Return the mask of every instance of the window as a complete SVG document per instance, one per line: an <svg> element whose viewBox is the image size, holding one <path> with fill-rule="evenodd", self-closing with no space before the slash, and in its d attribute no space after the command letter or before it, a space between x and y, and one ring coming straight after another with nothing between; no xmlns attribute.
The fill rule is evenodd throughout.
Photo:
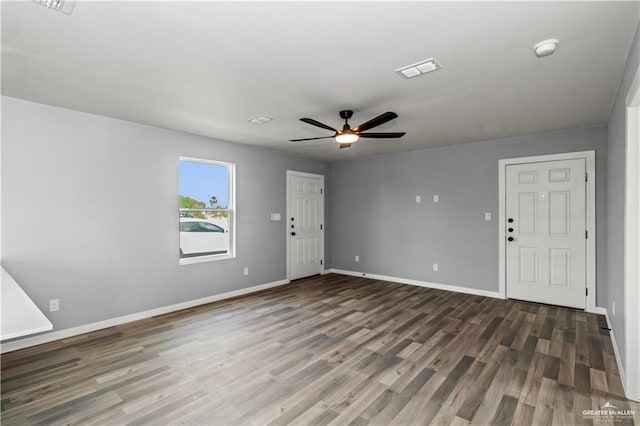
<svg viewBox="0 0 640 426"><path fill-rule="evenodd" d="M180 264L187 264L235 257L235 213L234 209L235 203L234 193L235 187L235 165L230 163L183 157L179 158L179 218Z"/></svg>

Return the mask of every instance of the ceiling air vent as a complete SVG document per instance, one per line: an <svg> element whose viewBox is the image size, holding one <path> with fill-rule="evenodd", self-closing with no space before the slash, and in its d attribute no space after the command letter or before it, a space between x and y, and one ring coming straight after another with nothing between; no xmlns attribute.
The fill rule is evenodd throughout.
<svg viewBox="0 0 640 426"><path fill-rule="evenodd" d="M249 122L256 124L263 124L273 120L272 118L264 116L260 115L262 116L258 116L248 120L251 121Z"/></svg>
<svg viewBox="0 0 640 426"><path fill-rule="evenodd" d="M32 0L37 3L47 7L47 8L59 11L70 15L72 12L75 4L75 0Z"/></svg>
<svg viewBox="0 0 640 426"><path fill-rule="evenodd" d="M408 79L432 72L441 69L442 67L435 58L431 58L406 66L405 66L395 70L396 73L407 79Z"/></svg>

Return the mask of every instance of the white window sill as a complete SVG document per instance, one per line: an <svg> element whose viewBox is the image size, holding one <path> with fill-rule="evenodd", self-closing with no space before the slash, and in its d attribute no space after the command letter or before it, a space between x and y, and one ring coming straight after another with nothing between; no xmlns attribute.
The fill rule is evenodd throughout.
<svg viewBox="0 0 640 426"><path fill-rule="evenodd" d="M194 257L182 258L179 259L179 265L185 265L222 260L230 259L235 258L235 254L231 253L229 254L211 255Z"/></svg>

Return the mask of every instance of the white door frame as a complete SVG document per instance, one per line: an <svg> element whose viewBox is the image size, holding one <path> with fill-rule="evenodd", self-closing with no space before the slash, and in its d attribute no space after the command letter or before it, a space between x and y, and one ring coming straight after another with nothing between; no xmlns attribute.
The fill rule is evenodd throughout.
<svg viewBox="0 0 640 426"><path fill-rule="evenodd" d="M321 211L320 220L322 224L321 235L321 274L324 274L325 270L325 223L324 216L325 182L324 175L288 170L286 172L286 211L285 224L286 246L286 279L290 280L291 275L290 266L290 227L289 218L291 217L290 206L290 191L289 182L291 176L297 176L315 178L320 178L321 182L321 195L320 199L321 203Z"/></svg>
<svg viewBox="0 0 640 426"><path fill-rule="evenodd" d="M626 161L625 174L624 261L624 310L626 361L625 371L626 381L625 389L628 398L640 401L640 327L640 314L638 310L640 303L640 268L638 260L640 256L640 175L638 171L640 164L640 149L638 142L640 135L640 66L627 94L625 105Z"/></svg>
<svg viewBox="0 0 640 426"><path fill-rule="evenodd" d="M499 160L499 208L498 221L499 243L499 294L502 298L506 298L506 253L505 236L506 198L506 167L510 165L585 158L586 162L586 169L589 177L586 183L586 223L588 234L586 245L587 256L586 261L586 284L588 291L586 298L586 312L596 312L596 242L595 175L595 151L584 151L578 152L504 159Z"/></svg>

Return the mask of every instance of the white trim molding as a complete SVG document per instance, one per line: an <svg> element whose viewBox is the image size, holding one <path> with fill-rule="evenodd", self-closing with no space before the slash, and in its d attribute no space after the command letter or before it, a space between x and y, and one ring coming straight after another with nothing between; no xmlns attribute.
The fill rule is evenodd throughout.
<svg viewBox="0 0 640 426"><path fill-rule="evenodd" d="M586 285L588 292L586 299L586 312L596 312L596 224L595 185L596 178L595 159L595 151L583 151L577 152L504 159L499 160L499 211L498 215L499 263L499 293L503 299L507 297L506 280L506 248L505 244L506 202L506 166L516 164L585 158L586 164L586 170L588 174L588 180L586 184L586 225L589 237L586 243L587 258L586 265Z"/></svg>
<svg viewBox="0 0 640 426"><path fill-rule="evenodd" d="M625 100L625 196L624 219L624 335L625 342L626 378L625 388L629 399L640 400L640 326L640 313L638 309L640 305L640 218L640 143L640 66L631 84Z"/></svg>
<svg viewBox="0 0 640 426"><path fill-rule="evenodd" d="M606 319L608 328L610 329L610 335L614 352L615 357L624 393L627 399L629 399L640 402L640 395L634 395L630 393L627 384L627 377L624 366L621 359L620 354L616 340L615 335L609 315L607 310L602 308L597 308L602 310L605 312L601 315L604 315Z"/></svg>
<svg viewBox="0 0 640 426"><path fill-rule="evenodd" d="M372 274L364 272L360 272L338 269L328 269L325 273L334 273L344 275L366 278L417 286L422 287L468 294L496 298L504 298L497 292L452 285L435 283L410 279L389 276L376 274Z"/></svg>
<svg viewBox="0 0 640 426"><path fill-rule="evenodd" d="M0 353L4 353L50 342L82 334L139 320L169 313L193 307L249 294L284 285L289 284L290 280L286 279L219 294L171 305L140 312L84 325L29 337L0 344Z"/></svg>
<svg viewBox="0 0 640 426"><path fill-rule="evenodd" d="M178 178L180 175L179 168L182 161L227 167L228 188L228 204L226 209L228 213L228 230L230 239L228 253L224 254L209 255L205 255L190 257L178 257L179 265L187 265L221 260L232 259L236 257L236 237L237 233L236 224L237 209L236 204L236 163L185 156L179 156L178 161ZM182 212L184 210L178 206L179 211Z"/></svg>

